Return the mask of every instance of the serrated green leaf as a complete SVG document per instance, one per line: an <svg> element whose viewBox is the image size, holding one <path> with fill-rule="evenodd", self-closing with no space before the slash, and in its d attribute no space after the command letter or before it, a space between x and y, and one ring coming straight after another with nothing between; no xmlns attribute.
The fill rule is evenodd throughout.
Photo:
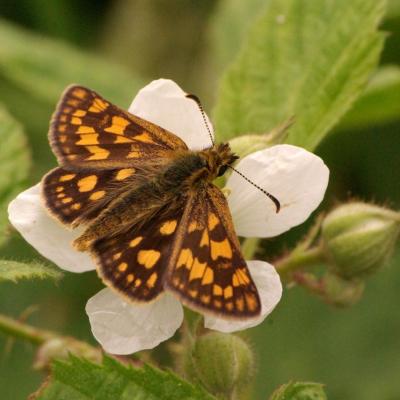
<svg viewBox="0 0 400 400"><path fill-rule="evenodd" d="M68 84L75 83L85 85L99 92L117 104L129 104L134 95L141 86L141 81L120 65L105 60L97 56L79 50L60 41L48 39L17 27L3 20L0 20L0 74L30 94L48 102L54 103Z"/></svg>
<svg viewBox="0 0 400 400"><path fill-rule="evenodd" d="M8 204L22 188L24 182L27 177L30 165L30 152L21 125L8 113L4 107L0 104L0 199L0 246L6 241L8 223L7 208Z"/></svg>
<svg viewBox="0 0 400 400"><path fill-rule="evenodd" d="M44 279L49 278L58 280L63 276L62 272L52 267L43 264L38 262L21 262L9 260L0 260L0 281L11 281L16 282L23 279Z"/></svg>
<svg viewBox="0 0 400 400"><path fill-rule="evenodd" d="M276 390L271 396L269 400L327 400L327 397L323 388L322 384L311 382L290 382L284 385L283 385Z"/></svg>
<svg viewBox="0 0 400 400"><path fill-rule="evenodd" d="M102 365L95 364L89 361L71 356L69 361L58 361L54 363L52 377L48 385L35 396L37 400L163 400L216 400L202 389L183 380L169 371L162 371L148 365L138 368L128 367L106 356Z"/></svg>
<svg viewBox="0 0 400 400"><path fill-rule="evenodd" d="M338 121L358 97L377 62L385 36L376 30L385 10L385 0L321 1L289 0L270 0L265 12L252 28L240 54L223 78L215 113L216 129L221 138L225 140L242 133L255 133L266 132L294 115L296 121L288 136L288 142L313 150L327 133Z"/></svg>
<svg viewBox="0 0 400 400"><path fill-rule="evenodd" d="M356 102L353 107L340 124L339 128L343 130L355 129L391 122L400 119L400 68L396 66L381 67L372 78L367 88L363 94Z"/></svg>

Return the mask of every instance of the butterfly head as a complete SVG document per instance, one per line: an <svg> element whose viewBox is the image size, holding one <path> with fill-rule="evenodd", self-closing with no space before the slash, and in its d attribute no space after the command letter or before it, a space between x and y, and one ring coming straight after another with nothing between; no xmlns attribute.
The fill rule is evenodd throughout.
<svg viewBox="0 0 400 400"><path fill-rule="evenodd" d="M202 158L209 173L209 178L211 181L216 178L223 175L226 171L228 167L236 161L239 157L232 152L228 143L221 143L215 145L208 149L202 151L200 154Z"/></svg>

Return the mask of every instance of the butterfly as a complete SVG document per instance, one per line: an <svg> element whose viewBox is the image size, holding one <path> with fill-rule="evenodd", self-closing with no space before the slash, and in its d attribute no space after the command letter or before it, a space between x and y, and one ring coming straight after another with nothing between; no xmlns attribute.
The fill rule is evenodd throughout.
<svg viewBox="0 0 400 400"><path fill-rule="evenodd" d="M71 85L63 93L50 123L49 142L60 165L42 178L42 191L45 204L51 215L70 228L79 228L83 231L73 244L77 250L90 252L95 259L98 273L105 284L132 302L148 302L155 299L166 290L173 292L189 307L227 317L243 319L258 316L261 310L260 298L241 251L225 196L213 181L224 173L238 159L227 143L215 144L209 131L212 143L211 147L197 151L190 150L182 139L158 125L122 110L93 91L82 86ZM203 109L195 96L187 95L197 102L206 122Z"/></svg>

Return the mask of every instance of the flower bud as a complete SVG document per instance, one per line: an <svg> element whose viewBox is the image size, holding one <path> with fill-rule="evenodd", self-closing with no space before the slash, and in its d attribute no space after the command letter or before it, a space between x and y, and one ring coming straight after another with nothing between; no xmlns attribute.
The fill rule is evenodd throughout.
<svg viewBox="0 0 400 400"><path fill-rule="evenodd" d="M360 279L356 279L348 280L341 277L332 272L328 272L322 279L324 293L323 297L326 302L335 306L339 307L343 307L350 306L358 302L361 298L364 291L365 286L365 282Z"/></svg>
<svg viewBox="0 0 400 400"><path fill-rule="evenodd" d="M269 400L326 400L327 398L322 384L310 382L290 382L284 385L283 385L276 390L271 396Z"/></svg>
<svg viewBox="0 0 400 400"><path fill-rule="evenodd" d="M385 264L392 254L399 234L399 215L393 211L374 205L358 202L343 205L337 208L326 217L322 226L322 232L323 244L329 258L332 262L336 274L344 278L349 279L356 277L363 277L373 273Z"/></svg>
<svg viewBox="0 0 400 400"><path fill-rule="evenodd" d="M216 332L211 332L197 338L192 350L187 357L185 364L185 372L191 379L199 382L212 393L218 396L231 398L232 395L236 395L246 390L254 375L254 356L248 344L238 336Z"/></svg>

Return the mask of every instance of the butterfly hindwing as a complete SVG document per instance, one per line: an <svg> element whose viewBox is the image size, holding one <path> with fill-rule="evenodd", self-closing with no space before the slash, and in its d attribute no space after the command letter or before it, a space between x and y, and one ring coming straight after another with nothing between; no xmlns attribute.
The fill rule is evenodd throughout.
<svg viewBox="0 0 400 400"><path fill-rule="evenodd" d="M182 301L194 307L230 317L245 318L259 315L261 308L260 301L256 287L252 279L240 250L240 245L235 233L231 217L225 197L221 191L211 183L206 190L199 190L188 203L176 236L172 254L166 278L166 285L181 297Z"/></svg>
<svg viewBox="0 0 400 400"><path fill-rule="evenodd" d="M58 167L49 172L42 180L42 190L45 203L50 212L61 222L67 225L77 225L77 221L82 222L87 222L95 218L108 204L115 195L115 188L118 184L120 190L125 184L125 180L132 179L136 171L132 168L109 170L93 170L71 171Z"/></svg>
<svg viewBox="0 0 400 400"><path fill-rule="evenodd" d="M109 102L93 91L84 87L73 85L66 89L60 100L51 122L49 134L49 139L53 150L56 155L60 165L66 165L83 167L122 168L134 164L146 159L168 156L174 150L187 148L186 144L174 134L152 123L131 114L121 109Z"/></svg>
<svg viewBox="0 0 400 400"><path fill-rule="evenodd" d="M97 261L98 271L104 282L132 301L149 301L155 299L163 290L163 280L172 249L174 236L181 217L181 211L176 214L160 218L154 218L138 231L134 229L125 233L97 241L93 246L91 251Z"/></svg>

